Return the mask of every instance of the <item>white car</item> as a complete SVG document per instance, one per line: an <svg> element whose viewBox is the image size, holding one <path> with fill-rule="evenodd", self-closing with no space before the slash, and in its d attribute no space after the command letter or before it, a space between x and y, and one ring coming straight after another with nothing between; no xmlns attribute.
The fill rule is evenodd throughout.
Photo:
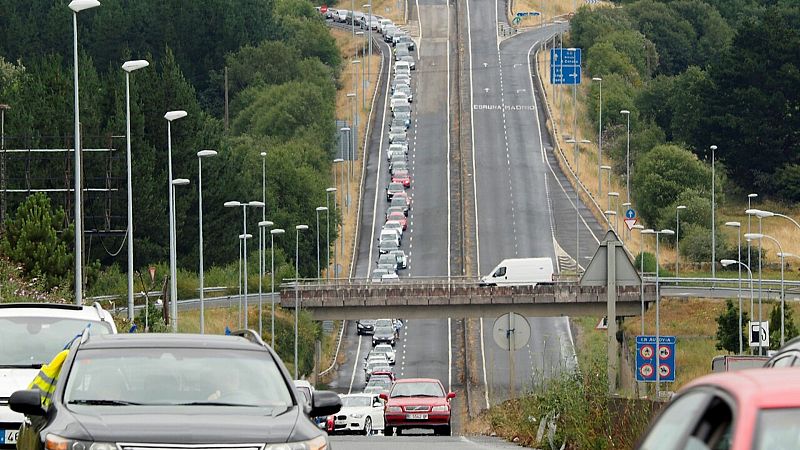
<svg viewBox="0 0 800 450"><path fill-rule="evenodd" d="M19 428L24 419L23 415L10 410L7 400L13 392L26 389L37 374L41 366L48 363L77 337L87 330L92 334L115 334L117 330L111 314L96 303L91 306L82 306L67 304L28 303L0 303L0 342L6 345L0 345L0 404L0 448L16 443Z"/></svg>
<svg viewBox="0 0 800 450"><path fill-rule="evenodd" d="M373 430L382 430L384 427L384 405L378 394L360 394L341 395L342 407L339 412L335 415L334 428L329 434L340 433L359 433L365 435L369 435L373 434Z"/></svg>
<svg viewBox="0 0 800 450"><path fill-rule="evenodd" d="M373 348L371 352L382 353L386 355L390 364L394 365L396 356L394 348L388 344L378 344Z"/></svg>
<svg viewBox="0 0 800 450"><path fill-rule="evenodd" d="M390 105L392 112L396 106L401 105L410 105L408 100L408 96L404 93L397 92L392 95L390 101Z"/></svg>

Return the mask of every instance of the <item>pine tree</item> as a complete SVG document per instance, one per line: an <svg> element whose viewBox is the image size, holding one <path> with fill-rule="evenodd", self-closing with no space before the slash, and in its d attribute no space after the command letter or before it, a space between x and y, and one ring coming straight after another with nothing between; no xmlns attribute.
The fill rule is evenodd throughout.
<svg viewBox="0 0 800 450"><path fill-rule="evenodd" d="M720 314L716 320L718 327L716 335L717 339L716 349L721 350L726 350L729 352L737 352L739 348L739 337L736 330L739 329L738 333L742 335L743 342L748 342L747 337L739 327L739 312L738 308L729 298L726 302L726 309ZM742 312L742 324L746 323L748 319L747 312Z"/></svg>

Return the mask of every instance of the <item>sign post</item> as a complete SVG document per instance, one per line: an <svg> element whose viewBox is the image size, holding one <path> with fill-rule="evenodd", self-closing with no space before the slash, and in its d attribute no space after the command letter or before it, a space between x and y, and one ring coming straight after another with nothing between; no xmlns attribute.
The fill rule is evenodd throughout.
<svg viewBox="0 0 800 450"><path fill-rule="evenodd" d="M769 321L759 322L750 322L749 324L750 335L749 344L750 348L755 348L764 347L769 348Z"/></svg>

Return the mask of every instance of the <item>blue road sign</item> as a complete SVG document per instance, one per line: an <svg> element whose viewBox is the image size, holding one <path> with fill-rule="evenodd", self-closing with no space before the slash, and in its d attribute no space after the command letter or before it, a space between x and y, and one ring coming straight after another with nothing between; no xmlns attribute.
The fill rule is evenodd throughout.
<svg viewBox="0 0 800 450"><path fill-rule="evenodd" d="M581 83L581 66L570 66L566 65L562 66L553 64L551 66L551 84L574 85Z"/></svg>
<svg viewBox="0 0 800 450"><path fill-rule="evenodd" d="M626 212L625 215L627 219L634 219L636 218L636 214L634 210L629 208Z"/></svg>
<svg viewBox="0 0 800 450"><path fill-rule="evenodd" d="M535 11L531 11L529 12L517 12L516 15L518 17L535 16L539 16L540 14L540 12Z"/></svg>
<svg viewBox="0 0 800 450"><path fill-rule="evenodd" d="M551 58L552 64L565 66L570 65L581 65L581 48L555 48L551 50Z"/></svg>
<svg viewBox="0 0 800 450"><path fill-rule="evenodd" d="M660 381L665 382L675 382L675 356L676 338L673 336L660 336L660 343L658 353L660 354L658 366L656 363L656 341L655 336L636 336L636 380L642 382L656 382L656 370L660 370Z"/></svg>

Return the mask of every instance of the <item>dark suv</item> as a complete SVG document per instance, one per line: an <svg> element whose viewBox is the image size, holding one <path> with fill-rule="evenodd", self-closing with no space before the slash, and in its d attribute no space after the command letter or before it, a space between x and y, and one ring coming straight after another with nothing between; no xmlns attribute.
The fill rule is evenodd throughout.
<svg viewBox="0 0 800 450"><path fill-rule="evenodd" d="M297 390L280 358L253 331L240 331L231 336L176 334L143 334L91 335L87 332L73 342L57 380L48 409L41 407L39 390L16 391L10 398L10 408L27 416L18 441L18 450L151 450L167 448L174 450L223 447L227 450L324 449L328 446L327 436L313 424L308 416L325 416L338 412L342 403L335 393L317 390L312 406L308 405Z"/></svg>

